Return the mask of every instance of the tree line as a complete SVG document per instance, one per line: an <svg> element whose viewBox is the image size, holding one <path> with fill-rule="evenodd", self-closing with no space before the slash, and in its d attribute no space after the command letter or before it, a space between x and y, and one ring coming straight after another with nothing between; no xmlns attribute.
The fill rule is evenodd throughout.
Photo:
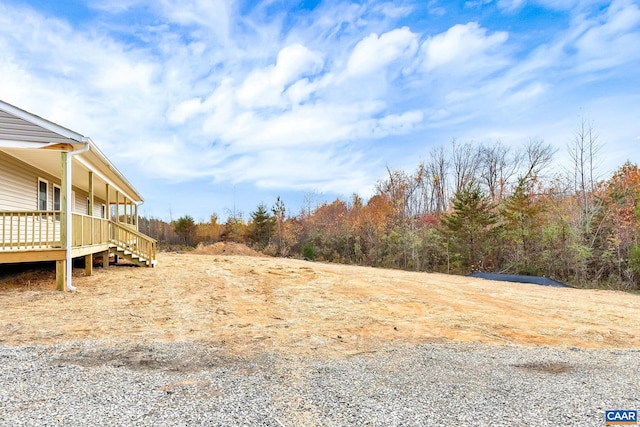
<svg viewBox="0 0 640 427"><path fill-rule="evenodd" d="M196 223L189 215L168 223L160 220L141 218L140 229L166 245L208 243L223 240L245 243L270 255L304 257L309 259L390 268L460 274L483 271L546 276L580 287L599 287L631 290L640 288L640 171L637 165L627 162L605 180L598 173L599 155L603 147L590 124L582 119L567 149L565 165L562 169L552 167L558 152L542 141L532 140L516 150L498 141L492 144L452 143L431 150L412 172L388 168L386 176L377 182L374 195L365 202L359 195L305 207L297 214L287 215L284 201L278 198L271 208L261 202L246 220L241 214L232 215L221 225L215 215L207 222Z"/></svg>

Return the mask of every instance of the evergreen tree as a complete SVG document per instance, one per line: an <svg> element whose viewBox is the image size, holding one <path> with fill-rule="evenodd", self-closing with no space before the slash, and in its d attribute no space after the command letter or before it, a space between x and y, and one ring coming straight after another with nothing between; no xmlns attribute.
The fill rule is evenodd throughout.
<svg viewBox="0 0 640 427"><path fill-rule="evenodd" d="M473 182L463 186L461 190L456 193L452 201L452 211L443 217L442 222L447 236L454 252L459 255L461 262L460 269L473 271L484 268L490 240L498 222L498 218L494 211L494 207L488 196L482 193L478 184Z"/></svg>
<svg viewBox="0 0 640 427"><path fill-rule="evenodd" d="M269 243L275 227L275 217L269 215L266 205L264 203L260 203L255 211L251 213L251 222L249 230L249 238L260 248L266 247Z"/></svg>
<svg viewBox="0 0 640 427"><path fill-rule="evenodd" d="M506 245L511 241L513 245L509 258L517 268L519 274L532 274L537 275L539 268L536 264L535 245L542 240L540 225L540 217L541 207L531 196L531 188L534 182L528 182L523 178L519 178L518 183L513 193L507 199L502 210L502 214L505 220L505 230L506 241L502 244Z"/></svg>
<svg viewBox="0 0 640 427"><path fill-rule="evenodd" d="M186 245L192 245L193 235L196 227L194 219L191 216L187 215L180 218L174 222L174 231L183 238Z"/></svg>
<svg viewBox="0 0 640 427"><path fill-rule="evenodd" d="M275 205L272 208L276 229L276 236L277 254L281 256L284 252L284 226L285 222L286 210L284 202L279 195L277 198Z"/></svg>

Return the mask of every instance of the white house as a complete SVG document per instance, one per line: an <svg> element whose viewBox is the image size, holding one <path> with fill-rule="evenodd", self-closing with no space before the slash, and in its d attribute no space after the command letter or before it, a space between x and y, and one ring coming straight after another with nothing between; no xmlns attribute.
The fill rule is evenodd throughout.
<svg viewBox="0 0 640 427"><path fill-rule="evenodd" d="M71 278L71 259L85 256L85 274L91 274L94 254L101 254L105 268L110 252L140 265L153 267L156 262L156 241L138 231L138 207L143 201L141 195L105 156L89 138L0 100L0 264L41 261L56 261L56 280L58 289L74 289Z"/></svg>

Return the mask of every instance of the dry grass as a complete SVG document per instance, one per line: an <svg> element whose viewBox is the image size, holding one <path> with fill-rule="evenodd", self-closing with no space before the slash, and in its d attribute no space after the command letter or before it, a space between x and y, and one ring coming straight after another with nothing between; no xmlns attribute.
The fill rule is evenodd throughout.
<svg viewBox="0 0 640 427"><path fill-rule="evenodd" d="M15 345L49 344L73 341L98 340L108 343L167 341L208 342L241 352L272 350L285 352L345 355L371 351L390 344L407 344L448 341L595 348L640 348L640 296L611 291L565 289L490 281L437 274L417 273L261 257L184 254L159 254L159 266L154 269L114 266L107 270L97 268L92 277L74 276L75 293L54 292L53 278L15 285L0 282L0 343Z"/></svg>

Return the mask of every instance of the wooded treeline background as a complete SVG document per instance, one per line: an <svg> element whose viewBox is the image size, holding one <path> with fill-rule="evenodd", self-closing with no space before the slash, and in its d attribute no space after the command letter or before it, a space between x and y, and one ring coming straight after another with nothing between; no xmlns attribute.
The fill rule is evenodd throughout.
<svg viewBox="0 0 640 427"><path fill-rule="evenodd" d="M317 260L381 267L462 274L483 271L547 276L580 287L596 287L631 290L640 288L640 171L636 164L626 163L605 179L598 175L599 156L603 148L589 123L582 119L566 153L558 153L542 141L533 140L516 150L497 142L493 144L456 143L433 149L413 172L392 169L376 184L376 192L366 203L357 195L315 205L311 202L298 214L288 215L283 201L279 197L270 208L262 202L246 219L240 212L233 215L222 225L214 214L208 222L197 223L189 215L168 223L155 218L140 218L140 230L157 239L161 245L193 245L224 240L245 243L270 255L301 257ZM557 159L567 159L559 165Z"/></svg>

